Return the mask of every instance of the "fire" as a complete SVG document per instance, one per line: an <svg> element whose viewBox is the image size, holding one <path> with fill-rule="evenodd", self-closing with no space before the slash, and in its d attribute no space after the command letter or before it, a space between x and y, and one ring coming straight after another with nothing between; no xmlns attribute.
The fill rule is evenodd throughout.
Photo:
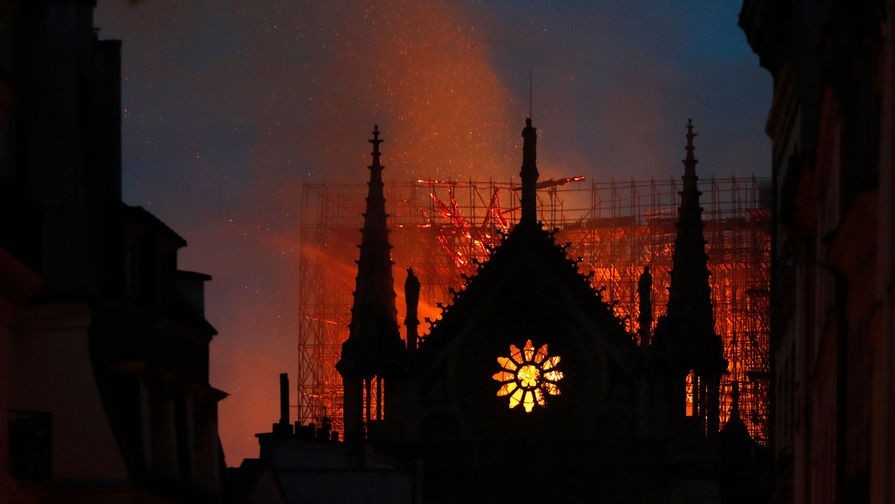
<svg viewBox="0 0 895 504"><path fill-rule="evenodd" d="M568 243L567 256L580 259L577 266L606 301L611 303L633 337L637 333L639 310L637 280L645 265L650 265L654 280L652 299L654 324L664 311L675 233L675 209L680 202L675 180L569 186L550 198L542 198L539 215L549 229L558 226L557 243ZM724 340L725 357L731 363L729 376L722 378L721 424L728 419L733 381L741 384L741 415L755 440L766 441L767 409L769 252L768 213L758 207L759 185L731 179L703 181L707 247L716 330ZM438 184L427 182L387 186L387 197L393 215L390 225L396 286L403 284L402 268L412 267L422 283L420 318L439 319L441 303L449 304L456 292L501 239L504 224L518 220L513 184L442 181ZM319 310L343 318L337 327L305 318L298 337L319 376L308 376L306 390L320 397L305 396L303 414L308 421L326 409L340 425L341 389L327 385L327 394L320 394L318 383L334 384L339 381L333 366L338 359L338 350L347 333L351 288L337 293L318 284L319 291L334 297L327 300L302 299L302 309L310 315ZM304 213L323 219L330 260L344 261L351 270L357 243L360 211L354 221L341 223L315 211ZM501 364L500 384L519 383L540 379L547 396L560 388L545 373L559 370L538 368L539 377L530 369L518 373L527 360L522 348L515 367ZM526 406L524 387L506 385L501 391L518 405ZM323 206L331 208L363 201L363 186L359 186L356 197L339 204L331 200ZM397 288L399 321L403 321L403 292ZM321 187L315 196L324 199L343 196L325 194L330 188ZM532 392L528 406L540 405L536 392ZM590 201L588 206L570 206L575 199ZM324 339L319 346L312 340L318 335ZM423 340L428 327L420 326ZM308 285L304 292L319 292ZM309 261L309 272L317 267Z"/></svg>

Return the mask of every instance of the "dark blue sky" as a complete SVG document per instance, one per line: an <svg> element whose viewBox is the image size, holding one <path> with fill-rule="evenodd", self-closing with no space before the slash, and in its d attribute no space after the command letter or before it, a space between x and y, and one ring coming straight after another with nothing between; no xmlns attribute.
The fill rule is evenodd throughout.
<svg viewBox="0 0 895 504"><path fill-rule="evenodd" d="M534 121L539 130L539 165L544 176L584 175L591 179L668 178L680 174L686 120L694 118L700 175L769 175L769 144L762 132L772 84L736 25L740 2L710 0L492 1L372 0L320 2L273 0L144 0L135 6L123 0L100 1L95 20L102 37L123 39L124 192L127 203L146 207L184 236L191 245L181 253L181 267L212 274L207 296L207 315L221 333L212 344L212 382L232 395L221 404L220 428L229 465L258 454L253 433L267 430L277 416L276 373L296 371L296 304L299 190L303 181L364 181L370 128L377 121L384 133L385 176L403 179L440 176L509 177L518 171L520 131L528 111L528 73L534 73Z"/></svg>

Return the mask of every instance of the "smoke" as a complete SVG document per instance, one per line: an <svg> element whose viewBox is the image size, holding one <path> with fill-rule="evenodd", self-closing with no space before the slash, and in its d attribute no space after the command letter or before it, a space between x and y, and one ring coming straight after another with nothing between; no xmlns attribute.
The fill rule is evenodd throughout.
<svg viewBox="0 0 895 504"><path fill-rule="evenodd" d="M324 177L347 175L350 180L357 180L358 168L365 165L368 150L365 141L373 124L378 122L386 140L383 150L394 181L419 177L489 176L507 173L507 156L515 147L510 134L519 128L510 126L507 107L511 100L488 59L481 35L467 13L448 3L405 0L387 0L356 3L332 2L315 8L308 7L300 25L302 33L309 32L313 39L321 41L323 57L314 73L314 80L323 84L311 99L312 141L323 153L319 161ZM344 155L346 151L363 153L361 157Z"/></svg>
<svg viewBox="0 0 895 504"><path fill-rule="evenodd" d="M115 19L128 30L124 33L125 193L127 200L147 206L192 242L181 254L181 267L210 272L215 280L208 285L207 314L220 333L212 343L212 384L232 394L220 406L220 434L231 464L258 453L253 433L265 431L276 418L276 374L281 371L293 372L296 365L298 266L298 226L302 183L360 181L368 175L370 129L378 122L386 143L382 147L387 180L404 180L418 176L439 177L507 175L519 128L506 108L513 102L493 68L480 33L468 13L449 3L400 0L353 2L290 2L263 9L242 8L237 1L216 9L183 0L170 2L164 10L111 2L97 17ZM351 261L331 261L330 281L353 283L355 272L344 267ZM423 301L420 306L424 316L438 311Z"/></svg>
<svg viewBox="0 0 895 504"><path fill-rule="evenodd" d="M506 4L442 0L220 1L171 0L164 2L99 1L96 19L103 38L123 38L124 195L127 203L143 205L191 241L180 257L181 268L210 272L206 314L221 333L212 342L211 383L231 394L220 406L220 434L231 465L258 453L254 433L268 430L277 417L277 373L296 369L299 226L303 183L364 181L368 175L370 129L378 123L386 143L382 146L386 183L417 178L507 178L518 173L520 130L528 104L528 68L534 68L535 124L540 128L539 165L543 177L677 175L686 119L692 113L700 135L700 167L714 167L708 148L722 148L699 118L715 110L723 116L725 96L718 92L707 97L714 100L693 113L693 90L675 81L683 77L671 42L710 22L672 25L671 15L696 8L668 4L658 11L653 2L593 2L586 5L531 2ZM766 145L741 139L733 156L744 167L757 166ZM719 76L706 71L685 73L692 88L731 89ZM753 137L719 124L716 138L761 138L761 120L753 119ZM738 77L738 92L771 87ZM339 271L337 281L353 282L353 271ZM753 116L764 114L765 95L761 96ZM735 5L729 16L730 33L735 31ZM423 304L426 314L437 310Z"/></svg>

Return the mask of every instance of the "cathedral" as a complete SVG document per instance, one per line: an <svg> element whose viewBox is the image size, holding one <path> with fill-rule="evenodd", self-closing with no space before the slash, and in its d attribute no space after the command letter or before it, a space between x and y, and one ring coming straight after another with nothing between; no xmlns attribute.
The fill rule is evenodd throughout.
<svg viewBox="0 0 895 504"><path fill-rule="evenodd" d="M379 129L373 129L372 158L350 327L337 367L344 383L345 449L363 465L373 452L411 476L415 502L485 502L558 498L565 502L685 502L690 503L751 502L761 499L764 489L761 450L750 438L738 413L736 391L730 418L723 427L719 425L719 381L727 369L720 337L715 333L696 171L693 123L687 123L686 154L668 303L650 334L652 277L646 264L640 280L640 334L629 334L602 293L537 218L537 131L528 118L522 131L521 218L465 282L425 335L418 334L419 281L409 269L404 285L407 308L405 339L400 336L383 185Z"/></svg>

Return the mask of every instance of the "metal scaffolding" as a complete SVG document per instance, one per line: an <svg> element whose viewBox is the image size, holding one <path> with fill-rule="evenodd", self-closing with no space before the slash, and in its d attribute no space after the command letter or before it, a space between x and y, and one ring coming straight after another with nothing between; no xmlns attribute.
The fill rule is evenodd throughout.
<svg viewBox="0 0 895 504"><path fill-rule="evenodd" d="M622 317L633 339L638 330L637 281L645 265L650 265L654 281L652 304L654 325L665 308L676 229L675 223L681 185L679 179L617 182L584 182L583 176L539 182L538 217L549 228L557 229L556 241L570 244L568 255L579 259L581 273L591 273L594 287L605 287L604 298L614 301L617 314ZM732 383L739 382L741 415L754 439L767 442L769 366L768 317L770 243L768 179L711 178L700 181L716 332L722 336L730 373L721 380L721 426L730 415ZM335 368L348 327L366 185L305 184L302 195L299 304L298 367L298 419L303 423L318 422L329 416L335 429L342 429L342 382ZM412 267L422 283L420 316L440 317L439 303L448 303L467 275L473 274L476 261L486 261L491 246L519 219L519 181L420 180L385 186L398 301L399 321L403 321L403 269Z"/></svg>

